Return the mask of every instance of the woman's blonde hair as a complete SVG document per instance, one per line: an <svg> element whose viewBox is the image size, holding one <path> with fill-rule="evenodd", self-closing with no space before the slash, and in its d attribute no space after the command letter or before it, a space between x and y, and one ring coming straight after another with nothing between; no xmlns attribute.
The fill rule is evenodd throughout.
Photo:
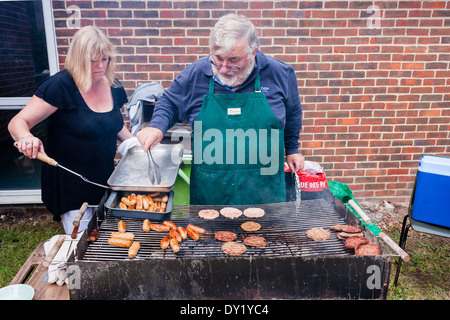
<svg viewBox="0 0 450 320"><path fill-rule="evenodd" d="M100 59L104 56L108 57L108 66L107 64L105 75L110 86L114 85L115 69L115 50L113 45L102 31L96 27L92 26L86 26L76 32L71 42L65 62L65 67L69 72L73 78L78 88L83 92L90 91L92 84L91 65L91 61L94 60Z"/></svg>

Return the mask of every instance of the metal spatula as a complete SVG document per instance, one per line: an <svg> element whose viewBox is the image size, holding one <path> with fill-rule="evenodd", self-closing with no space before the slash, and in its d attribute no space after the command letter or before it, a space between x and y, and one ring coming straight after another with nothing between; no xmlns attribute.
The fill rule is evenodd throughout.
<svg viewBox="0 0 450 320"><path fill-rule="evenodd" d="M149 178L150 180L153 185L159 185L161 181L161 174L160 169L158 165L153 158L152 154L151 149L148 149L147 154L149 162L148 173Z"/></svg>

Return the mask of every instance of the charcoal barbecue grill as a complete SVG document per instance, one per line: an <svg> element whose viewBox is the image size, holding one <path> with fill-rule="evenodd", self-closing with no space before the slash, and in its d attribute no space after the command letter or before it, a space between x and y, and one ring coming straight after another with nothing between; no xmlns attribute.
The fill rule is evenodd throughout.
<svg viewBox="0 0 450 320"><path fill-rule="evenodd" d="M339 199L335 198L327 189L320 198L301 201L258 205L267 213L261 218L253 219L242 216L233 220L221 216L214 220L205 220L198 217L198 210L211 208L221 210L218 206L173 205L172 212L163 219L172 221L178 226L186 226L190 223L203 227L207 232L201 235L198 242L189 238L181 243L179 253L173 253L171 249L161 250L160 240L167 234L153 231L146 233L142 231L143 219L122 218L112 215L106 210L99 210L100 216L94 216L87 230L96 227L98 218L100 222L100 233L97 241L89 243L86 232L79 242L75 252L68 259L70 299L267 299L385 299L387 295L392 254L370 231L364 230L366 238L378 244L383 255L373 256L355 256L353 250L345 248L343 241L336 237L336 232L332 231L329 240L317 242L305 236L306 230L315 227L329 228L336 224L347 224L360 226L360 222ZM230 256L221 250L222 242L214 239L215 231L231 231L237 234L236 242L242 243L245 236L256 235L266 238L267 246L261 248L247 247L247 251L239 256ZM128 249L110 246L107 242L111 232L117 231L118 220L124 220L128 231L135 233L135 239L142 245L135 259L128 259ZM246 232L239 226L246 221L255 221L261 224L261 229L255 232ZM249 206L236 206L242 210Z"/></svg>

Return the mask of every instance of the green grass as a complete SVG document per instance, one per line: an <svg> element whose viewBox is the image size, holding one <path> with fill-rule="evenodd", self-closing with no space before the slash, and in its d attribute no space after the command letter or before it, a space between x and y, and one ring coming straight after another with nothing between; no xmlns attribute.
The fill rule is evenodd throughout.
<svg viewBox="0 0 450 320"><path fill-rule="evenodd" d="M37 246L41 242L49 239L56 234L65 234L60 224L48 218L48 219L37 222L29 221L17 224L0 226L0 288L8 285Z"/></svg>

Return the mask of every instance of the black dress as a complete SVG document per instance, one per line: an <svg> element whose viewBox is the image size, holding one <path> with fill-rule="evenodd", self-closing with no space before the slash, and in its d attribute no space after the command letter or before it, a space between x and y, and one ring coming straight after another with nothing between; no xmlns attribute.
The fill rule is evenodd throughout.
<svg viewBox="0 0 450 320"><path fill-rule="evenodd" d="M127 100L126 93L122 86L111 88L114 105L112 111L101 113L92 111L86 104L69 72L64 70L43 81L34 94L59 109L48 118L48 141L44 147L47 154L62 165L82 175L91 181L106 185L109 177L114 169L114 160L117 144L117 135L123 127L124 123L120 109ZM61 220L60 215L70 210L79 209L84 201L92 205L97 205L107 190L85 182L80 178L65 171L65 170L48 165L43 165L41 182L42 194L42 200L57 222Z"/></svg>

